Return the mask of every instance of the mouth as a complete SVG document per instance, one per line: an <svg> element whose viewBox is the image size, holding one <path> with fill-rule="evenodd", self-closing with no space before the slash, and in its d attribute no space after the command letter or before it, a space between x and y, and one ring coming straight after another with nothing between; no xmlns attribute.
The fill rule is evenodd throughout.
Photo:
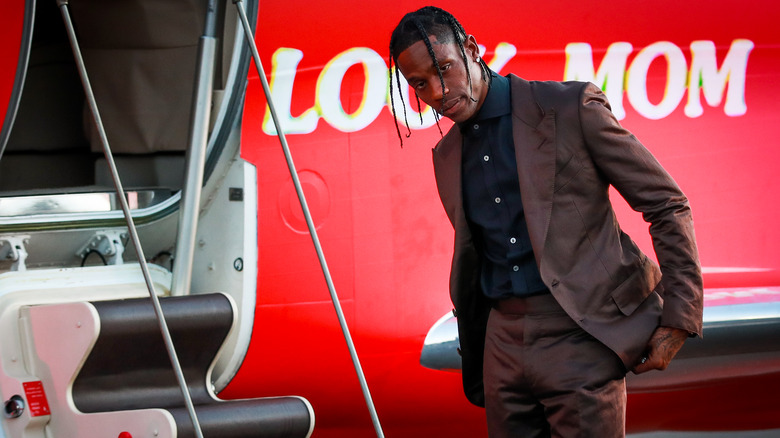
<svg viewBox="0 0 780 438"><path fill-rule="evenodd" d="M446 101L443 105L440 111L440 114L449 117L455 112L457 106L461 100L459 97L455 99Z"/></svg>

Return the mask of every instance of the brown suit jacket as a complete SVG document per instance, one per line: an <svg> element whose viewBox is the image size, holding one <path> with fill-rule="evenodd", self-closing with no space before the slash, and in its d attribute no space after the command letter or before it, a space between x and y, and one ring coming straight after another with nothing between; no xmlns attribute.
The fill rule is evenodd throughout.
<svg viewBox="0 0 780 438"><path fill-rule="evenodd" d="M700 335L702 323L702 280L688 200L671 177L645 147L614 118L604 94L593 84L577 82L531 82L510 74L514 142L522 201L534 254L543 280L561 306L580 326L615 352L628 369L634 366L643 352L651 334L659 324L679 328ZM483 406L482 357L489 304L479 288L480 255L476 250L463 208L461 173L462 136L455 125L433 150L434 171L441 200L455 231L454 251L450 279L450 292L458 320L465 394L472 403ZM648 223L659 266L649 259L620 228L608 196L611 184Z"/></svg>

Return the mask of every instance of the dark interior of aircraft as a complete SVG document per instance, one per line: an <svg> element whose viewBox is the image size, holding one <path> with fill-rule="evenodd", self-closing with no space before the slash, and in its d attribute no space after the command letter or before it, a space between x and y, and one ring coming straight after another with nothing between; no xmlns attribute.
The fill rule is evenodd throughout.
<svg viewBox="0 0 780 438"><path fill-rule="evenodd" d="M197 61L198 41L203 31L205 13L204 2L195 0L168 2L131 1L119 3L91 1L71 1L73 20L106 133L124 186L131 189L153 190L157 197L168 196L181 188L188 137L195 67ZM85 100L85 95L60 12L54 2L40 2L36 8L29 62L20 104L7 146L0 161L0 192L3 196L48 194L113 190L111 174L104 157L98 131ZM228 62L233 40L227 37L218 48L215 91L224 88L228 69L221 67ZM232 34L231 28L224 34L224 26L235 26L234 14L226 14L224 1L220 6L217 35Z"/></svg>

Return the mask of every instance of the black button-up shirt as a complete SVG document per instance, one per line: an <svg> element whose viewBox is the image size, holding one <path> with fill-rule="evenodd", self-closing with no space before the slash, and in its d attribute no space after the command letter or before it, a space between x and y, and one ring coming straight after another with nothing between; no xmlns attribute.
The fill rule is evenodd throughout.
<svg viewBox="0 0 780 438"><path fill-rule="evenodd" d="M478 247L483 255L481 286L485 295L493 299L537 294L547 291L535 262L525 219L521 197L512 131L510 80L494 73L486 99L477 115L468 121L459 124L463 137L463 187L464 207Z"/></svg>

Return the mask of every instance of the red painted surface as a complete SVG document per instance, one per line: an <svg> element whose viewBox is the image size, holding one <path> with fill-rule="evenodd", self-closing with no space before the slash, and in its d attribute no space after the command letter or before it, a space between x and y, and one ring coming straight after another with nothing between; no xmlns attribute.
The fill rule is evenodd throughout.
<svg viewBox="0 0 780 438"><path fill-rule="evenodd" d="M778 429L778 409L775 396L780 388L780 374L775 373L770 375L750 376L730 379L726 381L713 382L704 387L691 388L683 391L635 394L628 394L627 423L630 432L637 432L657 430L720 431L760 430Z"/></svg>
<svg viewBox="0 0 780 438"><path fill-rule="evenodd" d="M459 2L447 6L490 52L500 41L516 45L518 53L501 72L514 72L528 79L563 79L566 45L585 41L592 46L596 68L610 43L625 41L634 46L629 65L643 47L665 40L680 48L691 65L690 43L700 39L714 42L719 66L735 39L747 39L756 44L749 56L745 86L745 115L725 116L723 106L703 105L704 113L695 119L684 115L685 98L671 114L657 121L641 116L625 99L625 124L658 156L692 200L707 288L735 287L733 295L721 290L707 300L708 305L777 300L777 295L739 297L740 287L780 285L779 228L771 226L777 216L776 194L779 188L776 107L779 92L780 51L774 26L780 7L754 2L712 2L703 7L672 2L565 5L561 2L541 2L521 11L492 11L488 4L476 14L471 3ZM316 177L308 188L314 198L313 211L336 284L383 423L389 436L484 436L481 411L468 405L460 394L459 375L422 369L417 360L427 329L450 308L446 285L452 234L434 191L429 149L440 136L435 127L413 133L401 149L387 107L369 126L354 132L342 132L320 118L314 133L288 136L298 168ZM258 166L260 269L255 333L245 364L224 396L290 393L304 395L313 403L319 423L315 436L341 436L348 428L370 436L370 424L309 238L288 225L283 204L291 202L287 171L276 139L258 129L266 112L256 73L251 72L243 134L243 156ZM366 9L358 2L342 1L337 4L294 6L281 2L262 2L257 40L267 72L273 71L272 54L282 46L303 51L293 89L290 114L297 117L314 105L318 78L326 64L344 50L367 46L386 60L389 32L405 12L421 5L411 2ZM646 394L630 396L628 430L779 427L775 407L766 401L765 385L778 385L778 375L723 383L674 394ZM348 114L359 111L365 74L353 67L342 82L341 103ZM663 98L667 77L662 57L652 63L647 77L648 97L657 104ZM624 228L651 254L652 249L641 218L620 206ZM711 412L722 412L713 422Z"/></svg>
<svg viewBox="0 0 780 438"><path fill-rule="evenodd" d="M2 16L2 26L0 26L0 124L4 120L7 112L15 78L16 74L22 36L22 32L24 16L24 2L18 0L14 1L4 2Z"/></svg>
<svg viewBox="0 0 780 438"><path fill-rule="evenodd" d="M497 2L452 1L446 6L486 48L489 62L498 43L511 43L518 51L500 73L513 72L527 79L563 80L569 43L589 43L597 70L611 43L628 42L633 48L626 61L629 68L645 48L668 41L684 55L686 69L692 65L691 42L703 40L714 43L719 68L736 40L749 40L754 45L747 59L744 100L747 110L741 115L726 115L724 100L711 106L701 96L703 114L693 118L684 113L688 92L667 116L652 120L635 109L627 90L622 99L626 114L621 123L634 132L671 172L692 202L707 290L721 287L707 301L708 305L777 301L777 292L740 297L742 288L780 286L780 227L773 226L778 215L777 194L780 190L777 103L780 93L780 35L775 31L780 5L759 1L691 3L679 2L534 2L518 8ZM312 182L306 186L324 249L383 424L389 436L485 436L481 410L470 406L461 395L460 375L423 369L418 361L426 331L451 308L446 287L453 234L435 192L429 150L441 136L436 128L414 131L401 149L388 106L366 127L346 133L321 117L312 133L287 135L298 167ZM242 369L222 396L237 397L294 393L309 398L317 414L316 436L371 436L370 421L308 236L289 224L297 209L277 139L259 128L267 111L256 71L251 70L242 137L244 158L258 166L260 260L254 337ZM424 4L406 1L366 8L362 1L344 0L302 6L288 2L261 2L257 40L267 74L275 71L272 56L282 47L302 51L289 103L289 116L299 117L314 108L325 65L345 51L359 46L373 50L387 63L389 34L403 14ZM779 376L748 378L675 393L630 395L628 431L659 429L727 429L780 427L775 403L769 403L767 385L778 387ZM341 82L340 102L345 113L360 114L367 72L352 65ZM682 79L669 72L665 57L656 57L646 71L647 100L653 105L662 103L668 82ZM650 255L653 251L643 220L616 199L623 226Z"/></svg>
<svg viewBox="0 0 780 438"><path fill-rule="evenodd" d="M745 114L727 116L724 101L712 105L699 96L703 111L699 117L686 116L687 91L667 115L651 119L635 107L636 93L625 92L619 101L626 110L622 123L636 134L675 177L692 202L709 306L778 301L780 288L780 227L776 226L780 185L777 104L780 99L780 4L760 1L648 2L598 0L589 2L538 1L518 7L499 2L452 1L446 4L493 59L498 44L511 43L518 51L499 72L513 72L527 79L562 80L566 69L566 48L575 43L589 43L597 70L613 43L631 43L626 65L634 75L642 73L638 61L649 48L667 42L682 54L687 69L692 63L691 42L706 41L713 43L719 68L738 39L750 41L744 89ZM468 404L462 394L459 374L428 370L418 364L426 331L450 309L447 284L453 233L436 195L429 150L441 136L436 127L414 131L401 149L390 111L385 105L362 129L345 129L320 116L312 133L288 135L327 258L386 435L406 437L485 436L483 411ZM311 400L317 416L316 437L372 436L371 424L310 239L305 230L277 138L260 129L267 112L256 72L250 73L242 136L242 156L257 166L259 199L258 224L259 266L257 301L253 338L243 366L221 397L232 398L296 394ZM299 2L260 1L257 41L267 73L274 71L273 55L284 48L302 51L289 103L289 116L302 117L308 111L331 111L318 107L317 97L334 83L323 79L333 60L352 48L366 48L387 63L389 34L402 15L425 4L417 1L401 1L367 7L364 1ZM775 374L737 378L679 391L629 395L628 431L661 430L780 428L780 416L773 396L780 390L780 376ZM23 1L4 4L0 29L0 108L4 116L16 72L23 17ZM365 81L374 74L355 65L337 82L341 106L346 114L364 114ZM689 79L668 71L666 57L653 57L643 81L650 106L664 102L670 82ZM653 253L644 222L615 197L623 226L649 255ZM444 132L451 124L442 120Z"/></svg>

